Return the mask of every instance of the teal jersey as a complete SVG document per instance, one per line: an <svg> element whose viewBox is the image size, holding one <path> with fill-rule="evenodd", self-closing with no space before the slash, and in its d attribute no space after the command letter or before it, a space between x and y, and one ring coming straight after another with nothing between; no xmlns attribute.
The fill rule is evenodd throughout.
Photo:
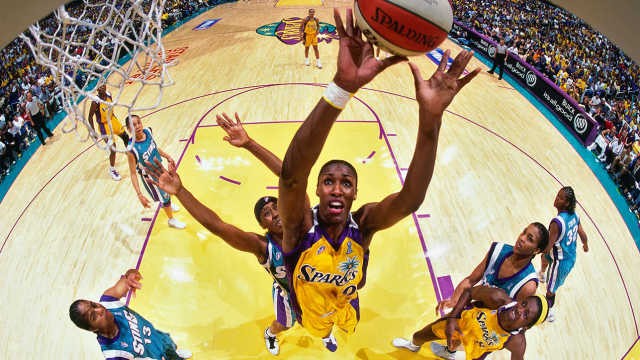
<svg viewBox="0 0 640 360"><path fill-rule="evenodd" d="M289 285L286 272L286 268L284 264L284 258L282 250L278 244L272 239L269 233L266 234L267 242L267 254L265 263L261 264L273 278L275 283L276 283L284 290L288 293L289 291Z"/></svg>
<svg viewBox="0 0 640 360"><path fill-rule="evenodd" d="M145 161L149 161L151 164L155 164L154 159L157 159L161 164L162 160L158 151L158 148L156 143L152 136L151 128L144 128L144 132L146 136L144 141L136 141L135 136L129 141L132 146L131 151L135 157L138 171L141 175L147 175L146 169L148 168Z"/></svg>
<svg viewBox="0 0 640 360"><path fill-rule="evenodd" d="M272 296L276 321L286 328L290 328L296 323L296 316L291 305L291 301L289 295L289 284L287 276L286 268L284 264L284 256L281 247L274 241L269 233L266 234L267 241L266 258L265 262L261 264L274 279L272 287Z"/></svg>
<svg viewBox="0 0 640 360"><path fill-rule="evenodd" d="M114 316L114 320L119 330L115 338L111 339L98 335L97 340L101 347L103 355L107 360L142 359L155 359L176 360L180 359L176 353L176 346L168 334L158 330L148 321L137 313L126 306L116 298L104 294L99 301Z"/></svg>
<svg viewBox="0 0 640 360"><path fill-rule="evenodd" d="M499 278L499 272L502 265L507 258L513 254L513 246L502 243L494 242L489 250L488 257L481 284L503 289L512 299L515 299L522 287L530 281L534 281L538 285L538 280L534 266L531 262L513 275L503 278Z"/></svg>
<svg viewBox="0 0 640 360"><path fill-rule="evenodd" d="M580 222L579 216L575 213L571 214L567 212L560 212L552 221L558 225L559 229L559 235L558 239L554 245L552 251L553 258L567 262L575 263L576 257L576 244L578 237L578 229Z"/></svg>

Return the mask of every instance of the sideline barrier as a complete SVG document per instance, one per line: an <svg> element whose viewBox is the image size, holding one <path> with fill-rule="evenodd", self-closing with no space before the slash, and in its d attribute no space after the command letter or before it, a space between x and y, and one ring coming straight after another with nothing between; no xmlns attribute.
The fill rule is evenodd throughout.
<svg viewBox="0 0 640 360"><path fill-rule="evenodd" d="M504 71L510 75L532 94L560 120L572 133L581 144L586 146L592 143L599 133L599 124L587 114L579 104L536 69L516 55L509 52L504 65ZM470 48L493 60L496 50L496 42L454 20L453 30L462 34L462 38L468 40Z"/></svg>

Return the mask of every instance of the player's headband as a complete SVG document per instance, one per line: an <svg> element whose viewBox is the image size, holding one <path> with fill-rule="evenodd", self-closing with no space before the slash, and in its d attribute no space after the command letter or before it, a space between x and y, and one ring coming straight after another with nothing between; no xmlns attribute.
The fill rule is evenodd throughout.
<svg viewBox="0 0 640 360"><path fill-rule="evenodd" d="M254 214L259 224L261 222L260 217L261 211L264 206L271 202L276 202L277 204L277 198L272 196L264 196L259 199L256 203L254 207Z"/></svg>
<svg viewBox="0 0 640 360"><path fill-rule="evenodd" d="M537 294L535 296L539 302L540 304L541 309L539 317L531 327L538 325L545 321L548 315L549 309L548 302L545 296Z"/></svg>

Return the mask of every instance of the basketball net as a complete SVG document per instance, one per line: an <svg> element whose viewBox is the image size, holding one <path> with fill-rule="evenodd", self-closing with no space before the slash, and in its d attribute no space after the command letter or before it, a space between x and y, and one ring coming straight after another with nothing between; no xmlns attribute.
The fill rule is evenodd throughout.
<svg viewBox="0 0 640 360"><path fill-rule="evenodd" d="M112 124L112 115L117 108L125 110L127 116L139 111L151 110L158 106L162 97L162 88L174 84L166 68L176 62L167 64L164 48L161 41L162 31L161 21L165 0L83 0L83 4L65 9L64 4L52 13L56 23L52 26L44 21L37 22L20 36L29 46L37 62L49 69L57 86L62 90L62 104L68 115L61 128L64 133L75 132L82 142L91 138L99 148L116 150L113 131L117 124ZM91 102L96 102L107 115L102 124L110 135L103 135L91 126L88 118ZM111 93L111 99L101 99L95 90L105 84ZM132 60L121 66L118 61L124 57ZM100 127L100 108L95 126ZM134 136L133 125L129 123L129 133ZM145 101L138 101L144 89ZM130 90L123 96L125 86ZM125 121L121 117L120 121L124 127ZM87 131L78 131L84 127Z"/></svg>

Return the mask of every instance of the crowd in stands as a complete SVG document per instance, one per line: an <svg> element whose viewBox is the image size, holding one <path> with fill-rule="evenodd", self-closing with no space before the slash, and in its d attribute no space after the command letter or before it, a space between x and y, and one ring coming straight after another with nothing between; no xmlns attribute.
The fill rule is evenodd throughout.
<svg viewBox="0 0 640 360"><path fill-rule="evenodd" d="M191 16L199 11L200 9L218 5L222 3L230 2L232 0L168 0L165 5L165 10L162 17L162 24L163 28L171 26L180 21Z"/></svg>
<svg viewBox="0 0 640 360"><path fill-rule="evenodd" d="M32 109L37 109L41 103L42 116L47 124L58 112L62 111L61 92L54 82L50 71L36 62L28 47L20 38L16 38L4 48L0 50L0 80L0 182L14 169L14 165L26 149L35 142L36 135L41 136L38 130L38 122L33 121L29 107L28 96L34 103ZM170 0L166 2L162 18L163 29L187 18L206 8L230 1L231 0ZM98 21L99 7L85 8L82 1L76 0L66 5L66 10L71 16L78 17L84 9L92 21ZM95 39L94 46L95 53L88 56L96 56L100 53L110 58L114 47L115 38L102 35ZM57 30L57 22L52 14L39 22L41 28L50 35ZM78 28L76 36L80 43L87 42L89 35L88 28ZM82 72L78 72L75 80L80 86L87 80ZM85 50L81 45L71 50L81 55ZM129 3L123 1L124 7ZM44 137L40 140L44 145Z"/></svg>
<svg viewBox="0 0 640 360"><path fill-rule="evenodd" d="M600 125L601 133L589 149L596 152L597 157L618 185L630 204L630 209L640 218L640 163L634 143L639 151L640 132L638 128L640 124L640 67L602 34L577 17L563 9L544 1L532 0L452 0L455 20L496 41L504 40L512 56L518 56L534 67L582 106Z"/></svg>
<svg viewBox="0 0 640 360"><path fill-rule="evenodd" d="M19 40L15 40L6 47L0 51L0 62L2 62L2 83L0 83L0 180L10 173L12 166L22 154L35 140L36 130L31 114L27 108L27 92L31 93L32 101L36 104L41 102L43 116L48 120L61 109L59 98L59 92L54 85L51 75L42 67L34 62L32 57L25 44Z"/></svg>
<svg viewBox="0 0 640 360"><path fill-rule="evenodd" d="M508 51L518 56L536 68L584 107L586 111L600 124L601 133L589 149L598 153L597 159L604 164L631 204L631 209L640 217L640 162L632 144L640 140L640 98L640 67L603 35L567 11L543 1L533 0L451 0L456 20L497 41L503 39L508 47ZM17 38L0 51L0 80L0 180L11 171L12 165L27 147L34 142L36 133L27 106L27 92L44 105L43 110L47 122L61 109L60 91L56 87L48 70L37 64L24 42ZM231 0L167 0L162 18L163 28L171 26L201 10ZM95 43L96 50L108 55L113 46L114 38L100 37ZM52 15L40 21L41 27L51 35L56 29L56 22ZM84 7L80 0L67 4L67 12L77 17ZM79 72L76 82L86 81ZM93 14L97 21L98 9L92 8ZM81 55L84 49L79 46L76 50ZM78 30L81 39L83 29Z"/></svg>

